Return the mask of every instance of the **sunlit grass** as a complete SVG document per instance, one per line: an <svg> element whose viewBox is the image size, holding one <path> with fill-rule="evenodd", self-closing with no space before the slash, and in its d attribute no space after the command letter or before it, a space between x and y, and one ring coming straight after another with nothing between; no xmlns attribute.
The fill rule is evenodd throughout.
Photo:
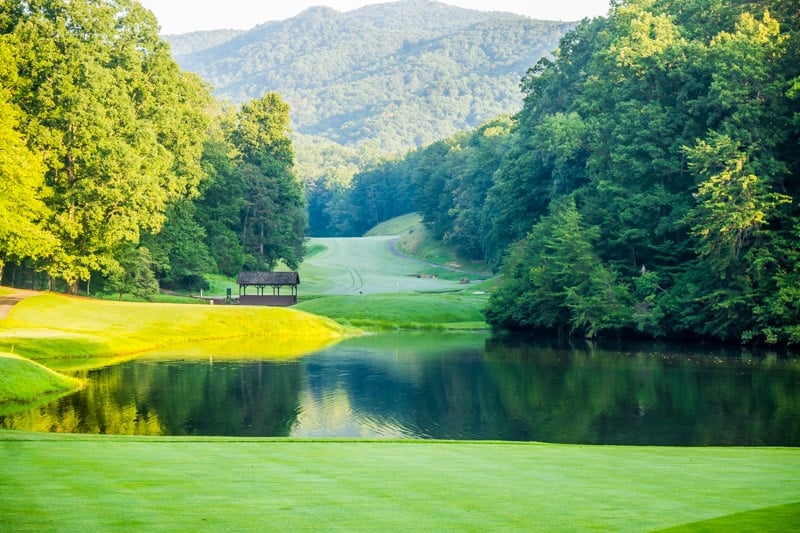
<svg viewBox="0 0 800 533"><path fill-rule="evenodd" d="M295 310L283 308L236 306L189 306L174 304L123 303L46 294L26 299L15 306L7 318L0 323L0 350L10 351L31 358L64 358L112 356L146 351L171 345L217 339L244 338L257 338L277 342L303 341L307 346L317 341L321 346L345 334L345 330L335 322Z"/></svg>
<svg viewBox="0 0 800 533"><path fill-rule="evenodd" d="M295 338L265 339L261 338L243 338L216 340L200 342L189 345L177 345L146 352L138 356L138 360L183 360L187 361L196 360L202 360L207 361L266 359L274 360L295 359L304 355L318 351L339 340L338 338L324 339L299 337Z"/></svg>
<svg viewBox="0 0 800 533"><path fill-rule="evenodd" d="M796 513L769 513L766 508L800 502L800 450L783 448L680 448L415 441L297 441L277 439L111 437L0 431L0 452L4 462L0 474L0 523L10 531L131 531L237 531L275 529L286 531L336 530L349 531L649 531L763 509L758 531L796 531ZM715 531L741 530L734 519Z"/></svg>

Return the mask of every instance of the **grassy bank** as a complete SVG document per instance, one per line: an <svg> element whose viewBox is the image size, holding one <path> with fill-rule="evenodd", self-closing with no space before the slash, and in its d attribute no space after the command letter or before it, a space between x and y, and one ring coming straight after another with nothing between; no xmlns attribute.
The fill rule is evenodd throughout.
<svg viewBox="0 0 800 533"><path fill-rule="evenodd" d="M487 329L482 309L486 306L486 296L464 293L442 294L418 293L416 294L377 294L353 296L331 296L303 302L295 307L305 311L333 319L340 323L362 328L379 329Z"/></svg>
<svg viewBox="0 0 800 533"><path fill-rule="evenodd" d="M32 359L46 362L47 366L64 370L102 366L136 354L164 347L221 339L259 339L259 349L248 352L241 348L230 356L245 357L250 353L258 353L259 357L294 357L315 351L347 334L345 328L331 320L292 309L236 306L197 306L116 302L49 294L29 298L15 305L6 319L0 321L0 352L14 355L0 358L0 407L7 409L9 405L33 401L49 394L74 389L77 383L28 360Z"/></svg>
<svg viewBox="0 0 800 533"><path fill-rule="evenodd" d="M398 235L397 249L406 255L428 262L475 274L482 278L492 277L490 269L484 261L473 261L461 254L456 247L434 238L428 227L424 224L419 213L396 218L374 228L367 236L376 231L386 230L386 234Z"/></svg>
<svg viewBox="0 0 800 533"><path fill-rule="evenodd" d="M80 381L58 373L37 363L10 353L0 353L0 414L4 413L4 408L10 408L18 404L29 404L56 396L73 390L80 386Z"/></svg>
<svg viewBox="0 0 800 533"><path fill-rule="evenodd" d="M487 530L587 531L592 530L649 531L792 504L800 502L800 450L788 449L607 447L528 444L406 441L360 442L217 439L139 438L31 434L0 431L0 452L5 460L0 475L0 522L10 531L117 531L134 529L167 531L322 530L396 531ZM761 513L759 531L788 531L799 527L797 512Z"/></svg>
<svg viewBox="0 0 800 533"><path fill-rule="evenodd" d="M170 345L216 339L255 337L267 340L302 339L318 341L320 346L344 335L344 329L333 321L291 309L279 308L236 306L189 306L177 304L154 304L117 302L44 294L23 301L15 306L7 318L0 323L0 349L34 359L69 358L108 356L142 352Z"/></svg>

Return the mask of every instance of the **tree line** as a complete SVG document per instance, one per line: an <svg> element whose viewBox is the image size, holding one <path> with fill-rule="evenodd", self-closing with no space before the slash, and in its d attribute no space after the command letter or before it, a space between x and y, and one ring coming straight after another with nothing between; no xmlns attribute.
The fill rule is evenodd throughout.
<svg viewBox="0 0 800 533"><path fill-rule="evenodd" d="M294 152L289 136L289 106L274 92L232 109L212 99L210 88L195 75L182 71L171 57L169 46L158 35L158 24L152 14L133 0L7 0L0 8L0 277L11 265L46 273L51 287L58 285L76 293L83 282L89 293L91 279L96 289L153 294L160 285L174 288L203 286L202 273L218 271L231 275L242 269L272 268L279 260L294 268L301 262L306 216L302 187L294 174Z"/></svg>
<svg viewBox="0 0 800 533"><path fill-rule="evenodd" d="M554 57L540 60L521 81L525 107L512 118L499 117L477 129L428 146L354 176L352 186L324 209L335 226L354 233L402 209L419 210L434 233L474 258L486 259L503 274L504 281L492 296L486 315L493 326L514 329L559 331L575 335L637 335L661 337L704 337L737 342L800 343L800 30L800 14L794 1L666 0L629 0L615 3L608 17L586 20L562 39ZM349 214L335 207L348 204Z"/></svg>

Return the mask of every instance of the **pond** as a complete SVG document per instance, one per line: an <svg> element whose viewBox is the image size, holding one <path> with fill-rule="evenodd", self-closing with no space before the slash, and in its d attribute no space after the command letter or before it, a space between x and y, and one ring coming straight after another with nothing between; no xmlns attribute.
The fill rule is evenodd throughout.
<svg viewBox="0 0 800 533"><path fill-rule="evenodd" d="M46 431L154 435L202 435L504 440L633 445L800 445L800 359L735 351L687 349L667 345L603 348L581 341L570 344L514 338L494 338L478 333L402 333L354 338L302 358L280 361L237 358L230 342L157 354L81 374L89 379L86 389L28 411L0 416L0 427Z"/></svg>

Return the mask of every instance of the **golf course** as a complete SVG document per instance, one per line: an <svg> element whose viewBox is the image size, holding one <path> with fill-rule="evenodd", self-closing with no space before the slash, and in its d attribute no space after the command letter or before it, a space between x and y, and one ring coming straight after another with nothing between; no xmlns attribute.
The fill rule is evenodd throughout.
<svg viewBox="0 0 800 533"><path fill-rule="evenodd" d="M365 531L732 531L787 531L800 529L800 450L788 447L735 447L597 446L530 442L209 437L156 437L46 433L0 429L0 531L299 531L322 530ZM356 239L318 239L309 244L316 250L301 267L301 304L295 309L165 303L130 303L48 294L26 295L0 323L0 415L43 403L84 386L70 373L131 360L157 349L194 345L204 340L245 338L258 340L261 351L227 354L234 358L295 360L344 339L382 329L479 329L484 327L481 311L487 297L479 284L461 285L462 272L446 274L453 265L436 268L426 261L407 257L393 248L397 237L380 235ZM12 288L1 289L5 296L16 294Z"/></svg>

